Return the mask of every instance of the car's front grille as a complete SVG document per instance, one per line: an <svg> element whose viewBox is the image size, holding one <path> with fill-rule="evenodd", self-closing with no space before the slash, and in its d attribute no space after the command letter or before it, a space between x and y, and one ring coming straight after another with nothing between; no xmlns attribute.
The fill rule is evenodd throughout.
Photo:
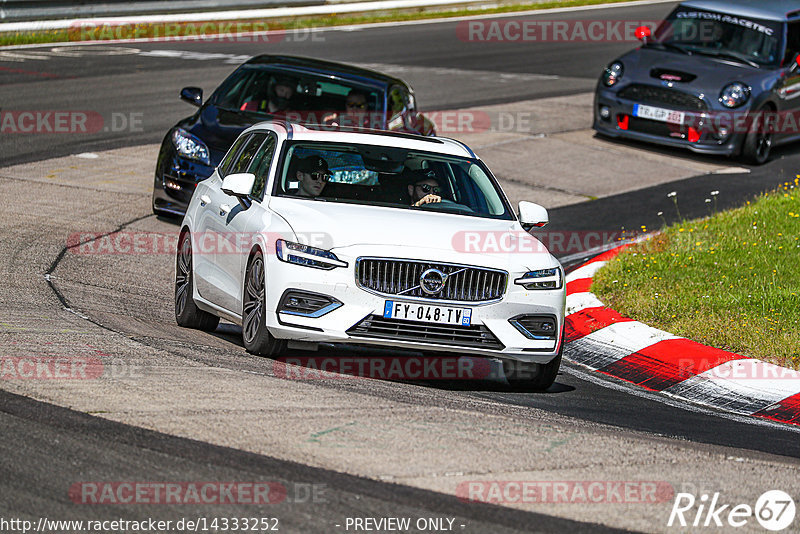
<svg viewBox="0 0 800 534"><path fill-rule="evenodd" d="M494 335L490 330L483 325L462 326L440 325L387 318L377 315L372 315L364 319L349 329L347 333L354 337L378 338L400 340L465 347L483 348L497 350L501 350L505 347Z"/></svg>
<svg viewBox="0 0 800 534"><path fill-rule="evenodd" d="M642 84L632 84L619 91L618 97L644 104L653 104L666 106L670 109L686 111L706 111L708 108L706 102L695 96L673 89Z"/></svg>
<svg viewBox="0 0 800 534"><path fill-rule="evenodd" d="M680 132L682 131L680 126L664 122L649 120L631 116L629 119L629 130L662 137L681 138Z"/></svg>
<svg viewBox="0 0 800 534"><path fill-rule="evenodd" d="M358 258L356 268L356 278L360 287L386 295L390 295L462 302L482 302L496 300L502 297L506 289L507 272L498 270L453 264L409 260L374 258ZM446 275L446 280L440 292L433 294L426 293L422 289L420 281L421 275L430 269L437 269Z"/></svg>

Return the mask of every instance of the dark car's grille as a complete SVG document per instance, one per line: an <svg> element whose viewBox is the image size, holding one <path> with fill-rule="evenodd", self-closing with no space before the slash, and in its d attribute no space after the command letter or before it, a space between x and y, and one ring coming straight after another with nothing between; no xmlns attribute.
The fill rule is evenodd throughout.
<svg viewBox="0 0 800 534"><path fill-rule="evenodd" d="M385 318L378 315L373 315L364 319L346 332L353 337L365 337L391 339L466 347L471 347L501 350L505 347L484 325L460 326L439 325L428 323L416 322Z"/></svg>
<svg viewBox="0 0 800 534"><path fill-rule="evenodd" d="M682 129L680 126L663 122L650 120L631 116L629 119L629 130L663 137L671 137L680 138Z"/></svg>
<svg viewBox="0 0 800 534"><path fill-rule="evenodd" d="M357 283L363 288L387 295L466 302L481 302L495 300L502 297L506 289L507 273L503 271L460 265L417 261L374 258L358 258L356 272ZM448 275L441 292L432 295L424 292L420 286L420 277L427 270L432 268L437 269Z"/></svg>
<svg viewBox="0 0 800 534"><path fill-rule="evenodd" d="M658 104L666 106L671 109L687 111L703 111L707 110L707 104L701 99L689 94L676 90L662 87L640 84L631 84L621 90L618 94L619 97L645 104Z"/></svg>

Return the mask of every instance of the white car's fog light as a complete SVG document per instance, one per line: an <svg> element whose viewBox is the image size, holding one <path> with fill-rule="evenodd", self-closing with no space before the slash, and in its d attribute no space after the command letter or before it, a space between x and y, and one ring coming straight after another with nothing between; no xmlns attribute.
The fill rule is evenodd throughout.
<svg viewBox="0 0 800 534"><path fill-rule="evenodd" d="M515 280L515 284L520 285L529 290L544 289L561 289L563 279L561 270L558 266L553 268L527 272L521 277Z"/></svg>
<svg viewBox="0 0 800 534"><path fill-rule="evenodd" d="M276 253L279 260L289 263L310 267L329 270L338 267L347 267L348 263L340 260L332 252L302 244L283 240L277 240L276 245Z"/></svg>
<svg viewBox="0 0 800 534"><path fill-rule="evenodd" d="M557 321L554 315L521 315L509 319L509 322L519 331L529 339L544 340L552 340L556 338L556 329Z"/></svg>
<svg viewBox="0 0 800 534"><path fill-rule="evenodd" d="M303 291L295 290L287 290L281 299L278 308L278 312L293 315L316 318L326 314L344 305L335 298L325 295Z"/></svg>

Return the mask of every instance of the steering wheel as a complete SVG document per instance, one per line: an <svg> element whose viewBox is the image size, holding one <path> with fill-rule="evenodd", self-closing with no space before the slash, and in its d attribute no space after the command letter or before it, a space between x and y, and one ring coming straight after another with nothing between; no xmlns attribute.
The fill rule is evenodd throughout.
<svg viewBox="0 0 800 534"><path fill-rule="evenodd" d="M432 202L418 206L423 209L450 211L458 211L466 213L474 213L474 210L467 206L447 199L441 199L440 202Z"/></svg>

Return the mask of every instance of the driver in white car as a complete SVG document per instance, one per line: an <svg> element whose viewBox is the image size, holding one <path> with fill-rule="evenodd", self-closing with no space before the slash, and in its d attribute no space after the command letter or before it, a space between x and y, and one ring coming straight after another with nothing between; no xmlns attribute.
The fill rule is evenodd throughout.
<svg viewBox="0 0 800 534"><path fill-rule="evenodd" d="M317 155L298 159L296 166L296 178L298 182L298 188L295 194L299 196L308 197L315 197L319 196L330 178L331 172L326 161Z"/></svg>
<svg viewBox="0 0 800 534"><path fill-rule="evenodd" d="M408 193L410 197L412 206L419 206L430 203L437 203L442 201L441 195L442 189L434 171L430 169L421 169L419 170L412 170L408 171L412 177L412 181L408 186Z"/></svg>

